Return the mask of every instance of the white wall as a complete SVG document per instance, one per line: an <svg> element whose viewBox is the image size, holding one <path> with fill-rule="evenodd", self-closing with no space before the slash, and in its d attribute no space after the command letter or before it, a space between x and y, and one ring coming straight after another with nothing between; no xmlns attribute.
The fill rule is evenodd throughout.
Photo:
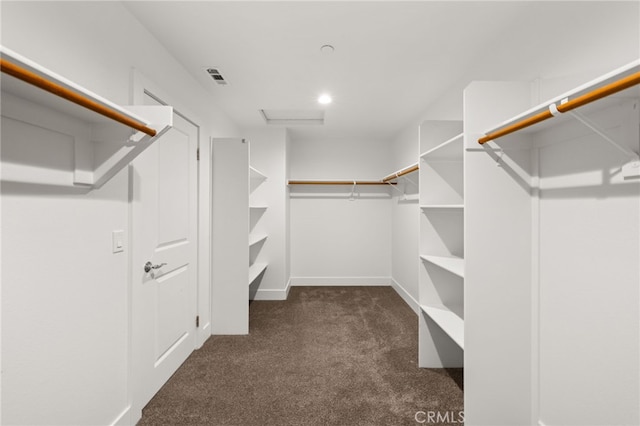
<svg viewBox="0 0 640 426"><path fill-rule="evenodd" d="M260 233L265 233L269 235L258 254L257 261L270 264L260 280L251 286L250 297L259 300L285 300L288 290L287 286L289 278L287 267L289 260L287 254L288 237L286 231L288 227L288 216L286 211L288 206L287 169L287 130L283 128L268 128L264 129L243 129L242 134L250 143L250 164L258 170L266 175L267 179L258 186L252 194L250 200L258 205L264 205L269 206L255 225L255 232Z"/></svg>
<svg viewBox="0 0 640 426"><path fill-rule="evenodd" d="M382 187L357 187L358 194L353 201L348 200L352 187L326 186L315 188L297 186L290 188L291 278L292 285L328 285L335 284L354 285L389 284L391 273L391 209L389 189ZM359 140L295 140L291 142L290 158L291 180L380 180L388 168L389 146L385 141Z"/></svg>
<svg viewBox="0 0 640 426"><path fill-rule="evenodd" d="M640 255L640 180L634 179L624 180L618 171L623 159L616 150L587 129L576 123L570 123L536 135L536 139L543 143L562 141L539 150L540 199L539 204L539 299L532 304L538 316L540 409L539 418L545 425L568 424L638 424L640 420ZM606 129L610 135L636 152L640 152L640 98L635 103L600 111L589 116ZM603 388L612 391L600 393Z"/></svg>
<svg viewBox="0 0 640 426"><path fill-rule="evenodd" d="M128 230L128 175L124 170L101 189L87 194L71 190L60 190L26 185L2 185L2 423L9 424L103 424L134 422L139 413L128 413L131 397L129 387L129 323L130 307L128 274L130 245L123 254L111 254L111 230ZM117 103L129 104L131 72L133 66L178 101L176 106L201 125L201 141L207 141L210 136L236 135L238 131L201 86L155 41L119 3L109 2L2 2L2 44L19 53ZM21 141L2 133L2 145L15 148ZM200 317L208 322L208 312L204 309Z"/></svg>
<svg viewBox="0 0 640 426"><path fill-rule="evenodd" d="M418 198L410 198L406 199L399 191L409 195L418 193L418 173L414 172L398 180L398 191L393 191L392 208L392 284L396 290L415 311L419 313L418 294L419 221L420 217ZM388 170L389 174L408 166L418 161L419 151L419 129L417 125L407 127L391 144L393 162Z"/></svg>
<svg viewBox="0 0 640 426"><path fill-rule="evenodd" d="M84 424L113 422L128 406L128 306L127 253L111 254L109 238L112 230L127 229L127 212L126 173L120 173L99 191L86 195L76 194L72 191L55 191L3 183L2 204L2 389L2 424ZM21 141L6 130L3 122L2 143L7 144Z"/></svg>
<svg viewBox="0 0 640 426"><path fill-rule="evenodd" d="M407 201L402 199L402 195L394 190L392 207L392 275L394 288L415 311L419 313L418 296L419 266L419 239L420 209L417 201ZM410 121L390 143L391 155L391 162L388 167L389 173L418 161L419 153L419 128L424 120L462 120L462 93L453 88L449 93L430 104L424 112ZM408 194L417 191L418 187L400 179L398 188L403 189ZM418 182L418 173L409 175L413 181Z"/></svg>

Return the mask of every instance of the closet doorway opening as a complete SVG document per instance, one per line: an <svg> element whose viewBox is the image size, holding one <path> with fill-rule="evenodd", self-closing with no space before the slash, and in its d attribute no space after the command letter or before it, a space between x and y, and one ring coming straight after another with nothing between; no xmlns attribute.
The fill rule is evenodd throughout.
<svg viewBox="0 0 640 426"><path fill-rule="evenodd" d="M197 156L199 136L199 126L174 109L172 128L133 162L129 170L129 191L131 251L131 395L134 415L141 410L194 350L197 346L198 308L198 167ZM165 105L170 104L145 89L141 102L145 105Z"/></svg>

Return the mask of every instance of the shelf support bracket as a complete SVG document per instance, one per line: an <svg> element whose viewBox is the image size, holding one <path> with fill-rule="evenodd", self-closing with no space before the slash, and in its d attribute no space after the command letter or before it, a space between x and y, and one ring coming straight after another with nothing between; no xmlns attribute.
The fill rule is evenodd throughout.
<svg viewBox="0 0 640 426"><path fill-rule="evenodd" d="M418 184L414 181L405 175L399 177L402 179L405 179L406 180L415 186L418 186Z"/></svg>
<svg viewBox="0 0 640 426"><path fill-rule="evenodd" d="M617 142L612 138L602 129L588 118L579 112L573 111L568 111L563 113L558 110L556 105L552 103L548 108L552 115L556 116L560 114L568 114L599 136L605 141L615 148L625 156L630 161L622 166L622 170L624 178L636 177L640 177L640 158L639 154L625 146ZM567 102L567 99L563 99L560 104Z"/></svg>
<svg viewBox="0 0 640 426"><path fill-rule="evenodd" d="M402 191L398 188L389 182L386 183L392 188L401 193L403 197L403 199L406 199L406 195L404 191Z"/></svg>

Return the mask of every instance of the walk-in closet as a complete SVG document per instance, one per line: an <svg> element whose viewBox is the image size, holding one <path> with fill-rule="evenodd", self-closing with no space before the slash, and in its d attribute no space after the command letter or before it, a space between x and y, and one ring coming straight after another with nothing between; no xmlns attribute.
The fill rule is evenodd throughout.
<svg viewBox="0 0 640 426"><path fill-rule="evenodd" d="M0 1L0 9L0 194L0 367L0 425L364 425L583 426L640 425L640 1L144 1Z"/></svg>

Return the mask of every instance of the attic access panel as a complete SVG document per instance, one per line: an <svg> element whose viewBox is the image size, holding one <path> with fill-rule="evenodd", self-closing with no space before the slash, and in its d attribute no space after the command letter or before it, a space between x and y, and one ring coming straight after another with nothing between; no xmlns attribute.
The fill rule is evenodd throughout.
<svg viewBox="0 0 640 426"><path fill-rule="evenodd" d="M324 110L296 110L260 109L259 111L267 124L274 125L324 125Z"/></svg>

